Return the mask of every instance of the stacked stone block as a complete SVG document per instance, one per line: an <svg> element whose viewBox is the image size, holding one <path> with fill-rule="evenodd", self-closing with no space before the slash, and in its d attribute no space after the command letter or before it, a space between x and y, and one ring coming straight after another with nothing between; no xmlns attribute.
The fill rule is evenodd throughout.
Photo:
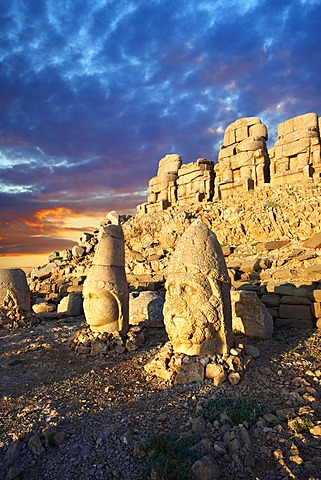
<svg viewBox="0 0 321 480"><path fill-rule="evenodd" d="M292 118L278 125L278 138L273 148L269 150L269 154L271 163L271 184L284 184L288 183L292 184L304 180L320 177L321 170L319 120L317 113L309 113Z"/></svg>
<svg viewBox="0 0 321 480"><path fill-rule="evenodd" d="M200 158L195 162L183 165L181 167L178 172L177 185L177 204L184 204L189 202L202 201L210 201L213 199L214 191L214 163L210 160L204 158Z"/></svg>
<svg viewBox="0 0 321 480"><path fill-rule="evenodd" d="M215 182L215 197L218 199L224 199L236 195L241 191L251 190L269 181L269 161L266 143L268 136L267 128L257 117L247 117L238 120L229 125L225 131L224 139L219 155L219 161L215 168L216 175Z"/></svg>
<svg viewBox="0 0 321 480"><path fill-rule="evenodd" d="M262 296L261 300L265 305L274 319L276 327L303 328L314 328L316 323L315 316L313 312L313 298L312 285L306 286L297 286L290 284L285 284L281 285L267 285L267 293Z"/></svg>
<svg viewBox="0 0 321 480"><path fill-rule="evenodd" d="M176 203L177 199L176 188L176 181L178 177L178 171L182 164L182 160L181 157L175 154L167 155L160 160L158 168L157 176L152 178L149 182L147 206L145 203L143 209L149 212L163 210Z"/></svg>

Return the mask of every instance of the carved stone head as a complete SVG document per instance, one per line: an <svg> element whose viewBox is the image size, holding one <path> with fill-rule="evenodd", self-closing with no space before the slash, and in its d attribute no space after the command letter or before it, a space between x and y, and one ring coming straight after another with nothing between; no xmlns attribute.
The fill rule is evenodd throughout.
<svg viewBox="0 0 321 480"><path fill-rule="evenodd" d="M191 355L211 354L222 353L228 350L232 344L230 290L230 281L221 248L215 236L201 220L195 220L183 235L170 261L168 278L166 284L166 299L164 307L164 319L167 332L176 352Z"/></svg>

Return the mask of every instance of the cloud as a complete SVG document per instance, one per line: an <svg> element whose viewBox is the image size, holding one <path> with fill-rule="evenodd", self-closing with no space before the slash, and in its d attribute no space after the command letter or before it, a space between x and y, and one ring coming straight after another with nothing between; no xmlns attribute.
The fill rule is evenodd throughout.
<svg viewBox="0 0 321 480"><path fill-rule="evenodd" d="M0 13L1 38L0 45L0 187L7 211L1 214L1 221L37 221L36 212L65 208L71 218L75 215L98 215L112 208L131 211L144 200L148 181L156 173L158 160L168 153L179 153L187 163L205 156L215 161L227 125L242 116L258 116L268 125L271 142L275 139L277 124L285 119L311 111L320 113L321 63L319 17L321 0L275 0L187 1L183 3L170 1L98 0L94 2L54 0L15 2L4 0Z"/></svg>

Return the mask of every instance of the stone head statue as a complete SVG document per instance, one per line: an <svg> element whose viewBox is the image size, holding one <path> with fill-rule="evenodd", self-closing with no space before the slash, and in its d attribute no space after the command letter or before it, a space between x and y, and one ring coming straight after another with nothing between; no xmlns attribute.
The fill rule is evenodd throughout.
<svg viewBox="0 0 321 480"><path fill-rule="evenodd" d="M19 310L28 312L30 309L30 293L25 272L19 268L10 268L8 269L0 269L0 306L5 304L11 300L15 306L19 308Z"/></svg>
<svg viewBox="0 0 321 480"><path fill-rule="evenodd" d="M86 319L92 330L94 331L125 334L128 329L128 305L129 299L128 286L125 271L125 262L124 239L123 231L120 225L112 224L101 227L99 241L96 248L92 266L84 283L83 293L84 299L84 310Z"/></svg>
<svg viewBox="0 0 321 480"><path fill-rule="evenodd" d="M167 333L175 351L189 355L215 354L226 352L232 345L232 329L230 291L230 281L222 251L215 235L200 219L194 221L182 236L170 262L166 284L166 299L164 307L164 320Z"/></svg>

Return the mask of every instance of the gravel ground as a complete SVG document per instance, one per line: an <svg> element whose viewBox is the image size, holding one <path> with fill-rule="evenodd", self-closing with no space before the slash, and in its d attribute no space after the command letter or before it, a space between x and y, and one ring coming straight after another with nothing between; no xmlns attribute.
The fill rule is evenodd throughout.
<svg viewBox="0 0 321 480"><path fill-rule="evenodd" d="M83 327L83 317L55 321L47 320L27 328L0 331L0 412L1 426L0 449L0 478L8 480L16 478L31 480L47 479L72 480L103 479L138 480L142 478L141 468L146 460L140 446L150 435L169 431L199 435L205 440L209 452L216 460L223 480L249 478L260 480L291 479L321 479L321 330L277 330L271 340L251 340L251 344L259 348L261 354L239 385L233 386L226 382L217 387L210 383L172 386L167 382L147 376L143 368L166 340L165 331L155 329L146 331L146 344L137 351L98 357L77 354L67 346L69 335ZM218 421L213 423L202 422L197 415L203 401L212 397L243 397L250 398L265 406L272 415L266 415L251 427L247 424L231 427ZM284 416L310 418L316 428L299 433Z"/></svg>

